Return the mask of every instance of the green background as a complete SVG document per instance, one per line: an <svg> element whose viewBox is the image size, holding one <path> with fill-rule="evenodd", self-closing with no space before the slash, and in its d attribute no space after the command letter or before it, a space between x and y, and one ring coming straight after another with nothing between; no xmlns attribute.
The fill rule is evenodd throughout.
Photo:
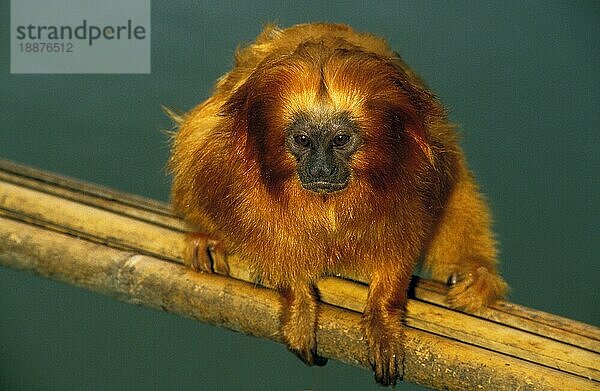
<svg viewBox="0 0 600 391"><path fill-rule="evenodd" d="M9 1L0 4L0 157L166 201L170 182L162 170L169 151L162 130L172 126L159 107L165 105L187 110L208 97L215 79L231 68L235 45L254 39L265 21L277 22L284 26L307 21L343 22L383 36L420 73L451 111L451 120L461 124L467 156L493 208L501 251L501 270L512 288L511 300L521 304L598 325L600 321L598 242L599 200L600 14L599 2L518 1L484 2L232 2L152 1L152 73L148 75L10 75L9 70ZM279 345L156 311L128 305L70 286L7 269L0 269L0 390L276 389L281 390L377 389L369 372L332 361L324 368L307 368ZM404 384L399 389L418 388Z"/></svg>

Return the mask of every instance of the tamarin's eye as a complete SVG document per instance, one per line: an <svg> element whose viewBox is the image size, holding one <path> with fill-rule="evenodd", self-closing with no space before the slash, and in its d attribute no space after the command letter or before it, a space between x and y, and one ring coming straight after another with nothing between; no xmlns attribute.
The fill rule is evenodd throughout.
<svg viewBox="0 0 600 391"><path fill-rule="evenodd" d="M295 143L300 146L304 147L308 147L310 145L310 141L307 135L301 134L302 135L297 135L293 137Z"/></svg>
<svg viewBox="0 0 600 391"><path fill-rule="evenodd" d="M335 136L333 140L333 144L337 147L341 147L347 144L350 140L350 136L345 134L339 134Z"/></svg>

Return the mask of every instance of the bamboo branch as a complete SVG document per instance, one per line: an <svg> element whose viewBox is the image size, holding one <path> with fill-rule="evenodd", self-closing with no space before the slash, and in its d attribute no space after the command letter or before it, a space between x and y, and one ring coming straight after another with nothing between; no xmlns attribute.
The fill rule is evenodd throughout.
<svg viewBox="0 0 600 391"><path fill-rule="evenodd" d="M236 257L230 260L230 277L192 272L180 264L184 224L170 213L168 206L158 202L46 173L0 160L0 264L49 277L114 297L119 300L153 307L255 336L281 341L278 335L280 303L276 292L256 285L246 264ZM406 381L444 389L468 390L480 387L487 389L564 389L591 390L600 388L600 328L502 301L474 316L449 309L444 302L446 287L434 282L415 278L415 289L407 308L407 352L404 371ZM325 278L318 284L322 302L319 319L318 339L320 355L368 368L367 353L359 325L360 315L365 303L367 288L365 284L338 278Z"/></svg>

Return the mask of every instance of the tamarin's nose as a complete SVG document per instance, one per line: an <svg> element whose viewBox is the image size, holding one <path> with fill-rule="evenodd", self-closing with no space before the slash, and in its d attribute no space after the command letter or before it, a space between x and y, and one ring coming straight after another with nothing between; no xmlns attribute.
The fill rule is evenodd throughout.
<svg viewBox="0 0 600 391"><path fill-rule="evenodd" d="M318 151L316 156L308 171L313 178L318 179L327 179L335 176L337 172L337 168L330 156L327 156L326 153L320 153Z"/></svg>

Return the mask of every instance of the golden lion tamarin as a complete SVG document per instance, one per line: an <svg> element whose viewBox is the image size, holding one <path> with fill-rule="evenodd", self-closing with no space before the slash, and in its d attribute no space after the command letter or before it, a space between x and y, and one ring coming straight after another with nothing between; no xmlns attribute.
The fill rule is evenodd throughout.
<svg viewBox="0 0 600 391"><path fill-rule="evenodd" d="M369 34L357 33L345 25L305 24L283 29L268 25L254 43L236 51L234 69L219 79L213 95L181 118L173 143L169 166L173 176L172 200L175 210L183 215L194 231L187 236L186 262L196 269L209 272L226 266L226 254L237 253L248 261L255 272L283 295L284 303L280 332L289 349L310 365L324 365L327 360L317 355L316 322L318 309L315 282L322 276L334 274L366 276L370 282L368 300L362 320L376 380L382 384L393 384L401 374L403 354L403 322L408 286L415 265L421 258L435 280L452 281L447 300L452 307L475 310L503 296L507 286L496 270L496 247L490 228L489 212L466 165L455 131L439 101L383 40Z"/></svg>

